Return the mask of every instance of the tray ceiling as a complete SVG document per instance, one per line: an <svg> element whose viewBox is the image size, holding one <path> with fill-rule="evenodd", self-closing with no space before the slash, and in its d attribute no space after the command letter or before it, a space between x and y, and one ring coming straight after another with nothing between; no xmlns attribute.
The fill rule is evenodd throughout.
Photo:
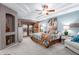
<svg viewBox="0 0 79 59"><path fill-rule="evenodd" d="M37 21L43 18L43 17L48 17L49 15L47 16L42 14L39 14L39 12L38 11L36 11L38 9L38 10L42 10L42 5L44 5L43 3L3 3L6 6L16 11L18 15L18 17L19 19L22 18L22 19L34 19L34 20L37 20ZM73 6L78 5L78 4L73 4L73 3L51 3L51 4L47 4L49 6L49 8L55 9L56 12L55 13L59 13L59 12L64 11L65 12L65 10L69 9L69 8ZM69 6L71 6L69 7ZM54 13L53 13L54 14ZM52 15L52 14L51 15Z"/></svg>

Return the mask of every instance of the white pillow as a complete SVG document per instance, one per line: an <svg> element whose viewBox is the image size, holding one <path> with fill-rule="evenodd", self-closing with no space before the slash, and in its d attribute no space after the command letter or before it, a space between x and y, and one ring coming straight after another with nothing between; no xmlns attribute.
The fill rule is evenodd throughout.
<svg viewBox="0 0 79 59"><path fill-rule="evenodd" d="M79 35L79 32L76 34Z"/></svg>

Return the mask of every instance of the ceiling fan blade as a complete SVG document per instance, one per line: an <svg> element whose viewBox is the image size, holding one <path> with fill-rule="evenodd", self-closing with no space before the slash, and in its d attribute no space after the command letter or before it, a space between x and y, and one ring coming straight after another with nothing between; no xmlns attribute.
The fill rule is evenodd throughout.
<svg viewBox="0 0 79 59"><path fill-rule="evenodd" d="M38 11L43 11L41 10L35 10Z"/></svg>
<svg viewBox="0 0 79 59"><path fill-rule="evenodd" d="M55 12L54 8L53 10L46 10L49 12Z"/></svg>
<svg viewBox="0 0 79 59"><path fill-rule="evenodd" d="M38 13L39 15L43 13L41 12Z"/></svg>

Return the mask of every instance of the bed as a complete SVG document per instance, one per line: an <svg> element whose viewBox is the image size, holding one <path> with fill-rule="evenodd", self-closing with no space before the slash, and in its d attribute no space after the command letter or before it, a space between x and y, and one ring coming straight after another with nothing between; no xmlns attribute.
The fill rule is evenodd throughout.
<svg viewBox="0 0 79 59"><path fill-rule="evenodd" d="M39 44L44 47L47 48L54 44L55 43L54 40L49 39L48 35L44 33L34 33L31 35L31 39L38 44Z"/></svg>

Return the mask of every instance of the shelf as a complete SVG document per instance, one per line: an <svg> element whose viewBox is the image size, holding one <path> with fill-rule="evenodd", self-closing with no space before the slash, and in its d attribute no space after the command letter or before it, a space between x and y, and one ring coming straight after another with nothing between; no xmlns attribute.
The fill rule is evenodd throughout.
<svg viewBox="0 0 79 59"><path fill-rule="evenodd" d="M15 17L12 15L7 13L6 16L6 32L14 32L15 30Z"/></svg>
<svg viewBox="0 0 79 59"><path fill-rule="evenodd" d="M5 35L14 35L16 33L14 32L9 32L5 33Z"/></svg>
<svg viewBox="0 0 79 59"><path fill-rule="evenodd" d="M7 35L6 38L6 45L9 45L15 42L15 35Z"/></svg>

